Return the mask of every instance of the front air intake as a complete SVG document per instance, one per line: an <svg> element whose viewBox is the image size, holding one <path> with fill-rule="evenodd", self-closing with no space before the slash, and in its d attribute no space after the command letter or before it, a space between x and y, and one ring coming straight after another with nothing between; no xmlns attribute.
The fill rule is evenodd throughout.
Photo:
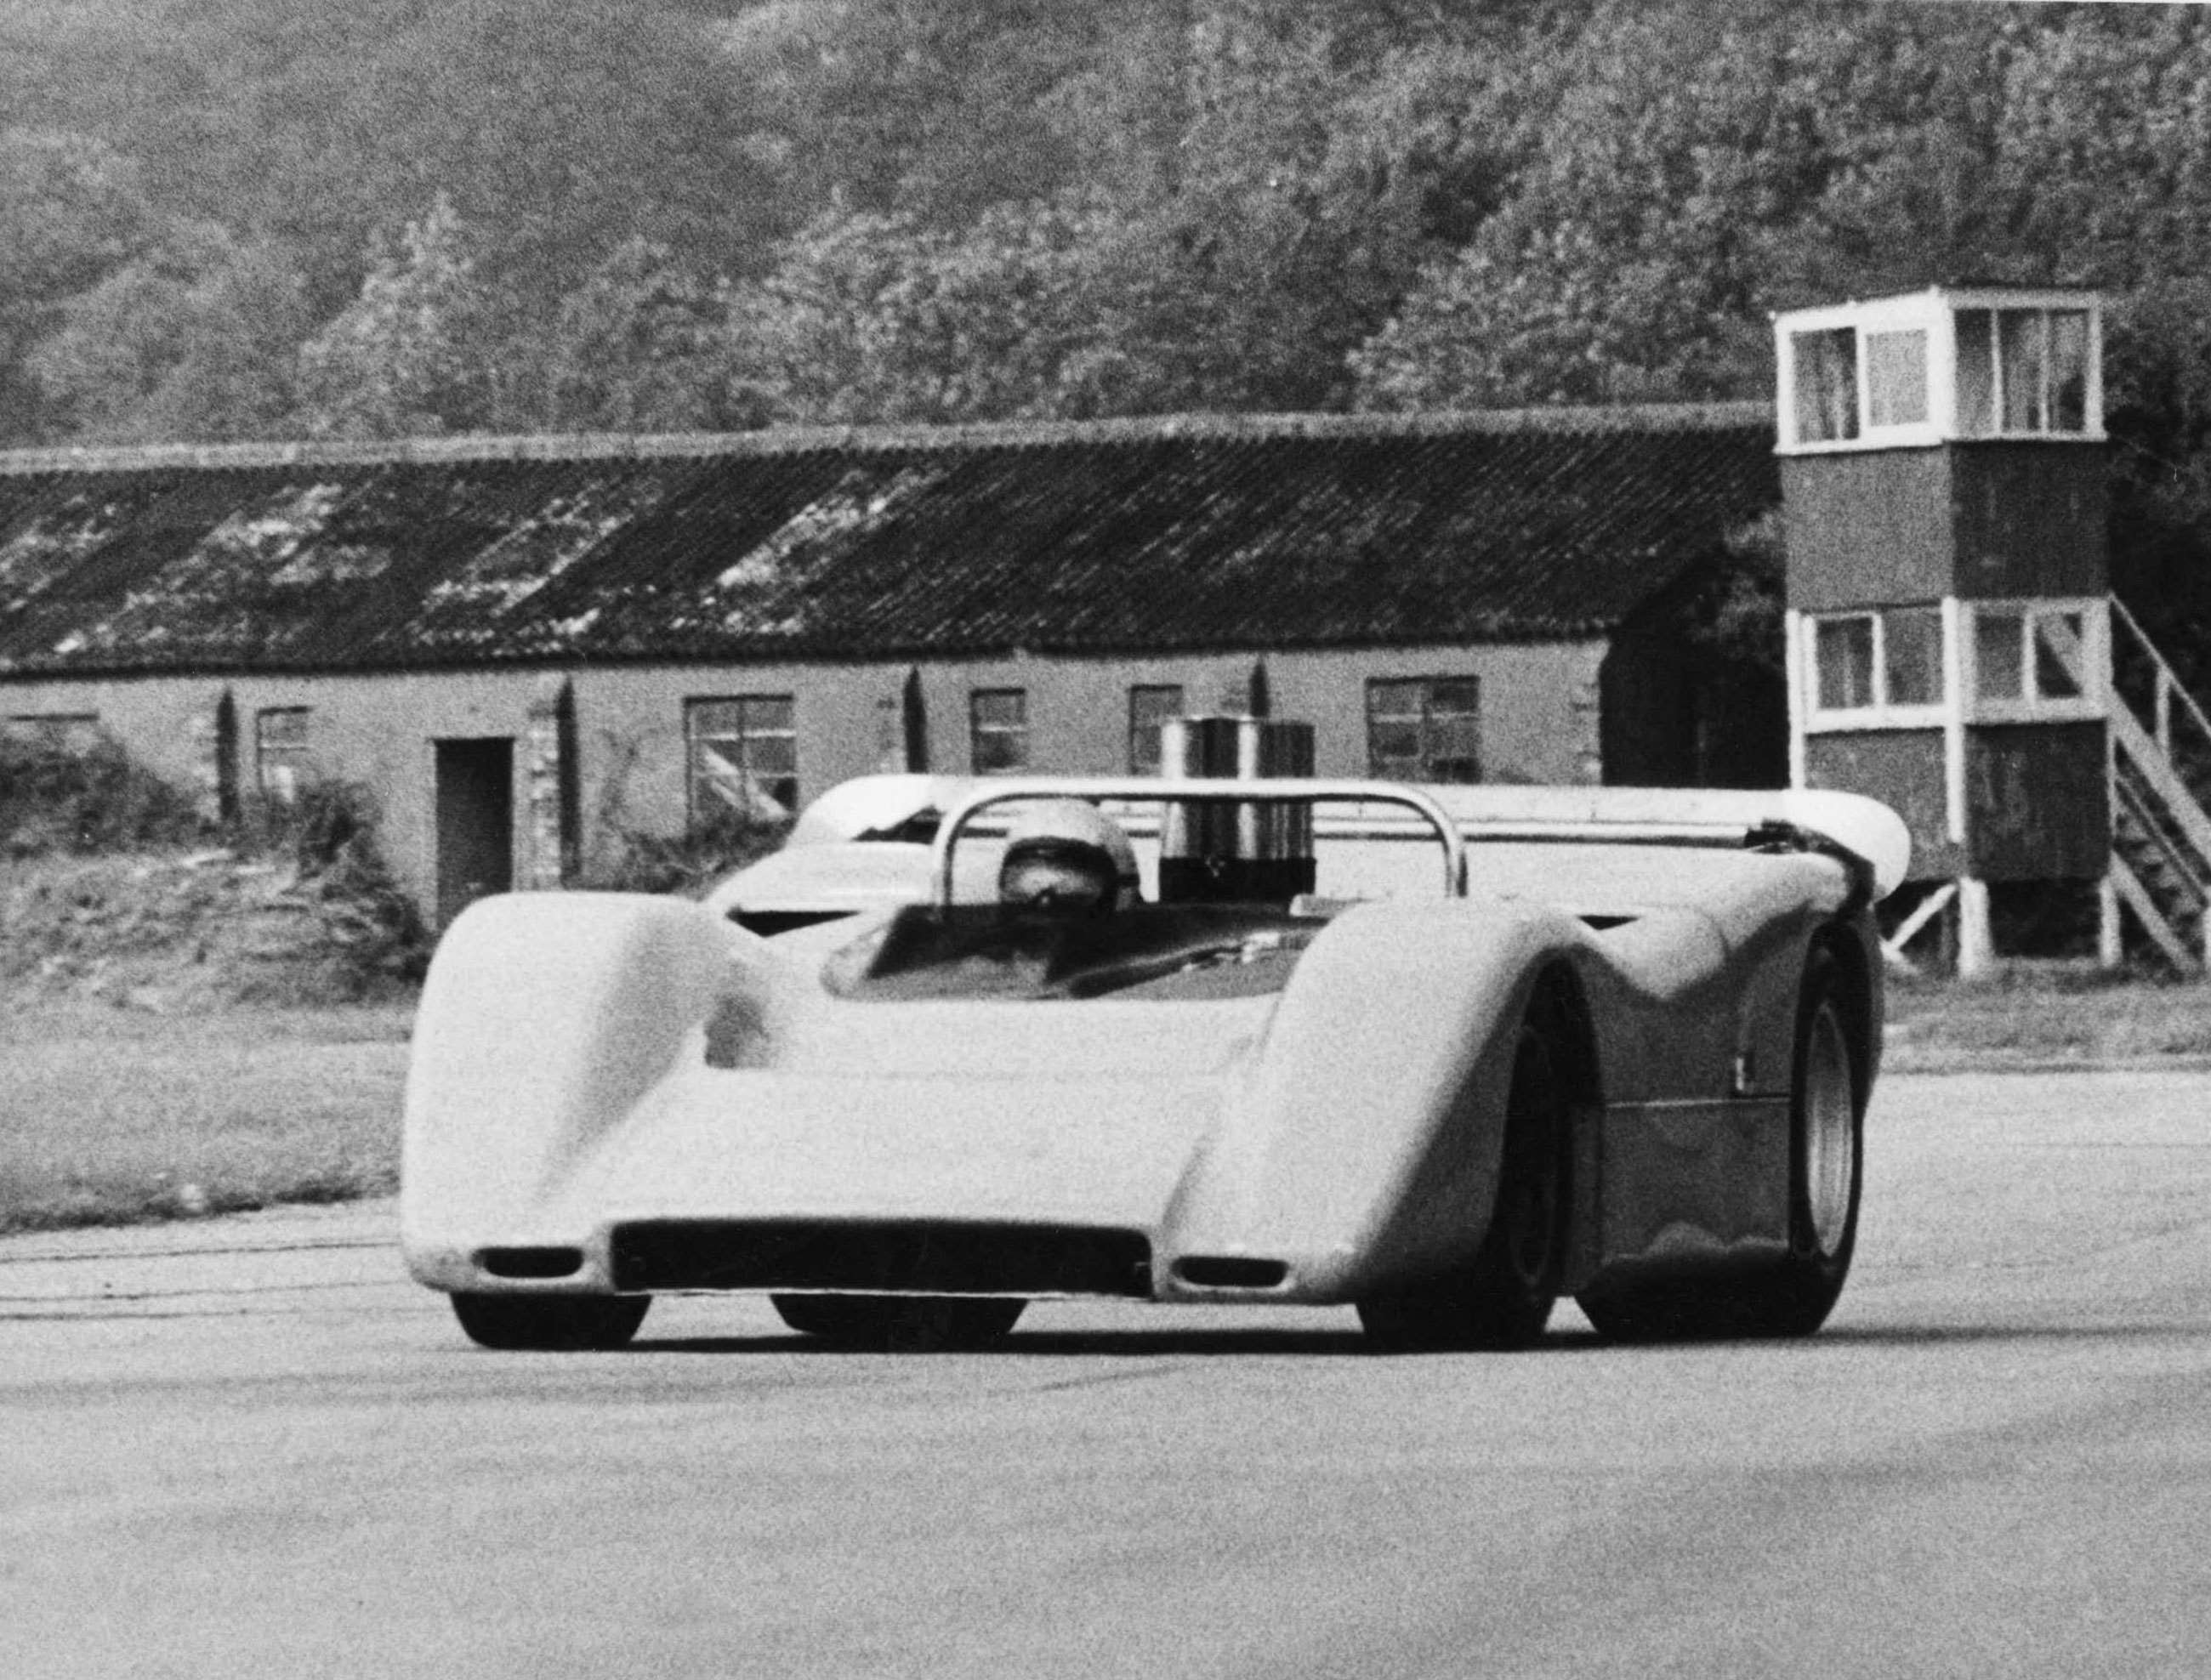
<svg viewBox="0 0 2211 1680"><path fill-rule="evenodd" d="M581 1271L585 1261L582 1249L572 1246L486 1248L476 1252L476 1261L482 1270L496 1277L519 1279L544 1279L570 1277Z"/></svg>
<svg viewBox="0 0 2211 1680"><path fill-rule="evenodd" d="M1098 1228L928 1222L657 1221L621 1224L612 1233L613 1287L621 1291L740 1290L842 1290L894 1293L1151 1296L1151 1245L1141 1232Z"/></svg>
<svg viewBox="0 0 2211 1680"><path fill-rule="evenodd" d="M1240 1256L1186 1256L1175 1261L1172 1272L1178 1281L1195 1287L1234 1289L1272 1289L1284 1283L1289 1268L1282 1260Z"/></svg>

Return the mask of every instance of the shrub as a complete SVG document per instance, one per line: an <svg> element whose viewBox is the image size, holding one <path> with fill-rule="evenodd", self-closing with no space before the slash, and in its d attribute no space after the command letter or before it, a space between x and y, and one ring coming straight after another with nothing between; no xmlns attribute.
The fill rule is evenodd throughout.
<svg viewBox="0 0 2211 1680"><path fill-rule="evenodd" d="M59 852L100 853L188 844L212 832L191 797L133 762L114 740L102 735L79 751L0 734L0 854L23 858Z"/></svg>
<svg viewBox="0 0 2211 1680"><path fill-rule="evenodd" d="M730 811L675 837L656 836L618 827L615 848L587 870L578 885L595 890L700 896L722 876L775 850L789 831L789 819L765 820Z"/></svg>
<svg viewBox="0 0 2211 1680"><path fill-rule="evenodd" d="M415 903L394 879L375 842L375 807L372 795L356 783L319 781L305 784L292 802L256 801L240 814L239 849L286 858L293 866L300 891L319 903L324 936L342 953L342 966L359 996L373 993L383 982L417 982L426 970L433 942Z"/></svg>

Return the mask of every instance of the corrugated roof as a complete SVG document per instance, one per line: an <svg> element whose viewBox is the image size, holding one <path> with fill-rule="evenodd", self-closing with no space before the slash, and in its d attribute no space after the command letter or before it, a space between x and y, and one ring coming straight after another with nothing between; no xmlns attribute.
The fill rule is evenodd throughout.
<svg viewBox="0 0 2211 1680"><path fill-rule="evenodd" d="M375 669L526 662L882 656L1547 639L1601 633L1779 499L1768 408L1743 405L1420 416L1191 417L1143 421L642 438L446 438L389 446L265 444L0 456L0 675L85 674L182 670Z"/></svg>

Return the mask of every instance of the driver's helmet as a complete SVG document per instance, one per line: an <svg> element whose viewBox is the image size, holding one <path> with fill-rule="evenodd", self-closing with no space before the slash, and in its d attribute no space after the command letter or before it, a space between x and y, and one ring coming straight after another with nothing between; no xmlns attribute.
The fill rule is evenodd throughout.
<svg viewBox="0 0 2211 1680"><path fill-rule="evenodd" d="M1119 825L1086 801L1057 798L1023 805L1010 825L999 875L999 898L1004 905L1106 915L1139 897L1138 871L1133 847Z"/></svg>

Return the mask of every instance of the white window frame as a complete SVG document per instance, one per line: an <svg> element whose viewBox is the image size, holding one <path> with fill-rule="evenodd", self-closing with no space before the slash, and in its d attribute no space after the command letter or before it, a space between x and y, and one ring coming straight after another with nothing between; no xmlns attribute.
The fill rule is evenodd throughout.
<svg viewBox="0 0 2211 1680"><path fill-rule="evenodd" d="M715 818L733 814L757 820L777 820L798 810L802 786L798 750L797 696L789 691L687 696L683 704L688 819L694 831ZM791 768L787 776L757 761L756 746L770 742L788 742ZM700 757L714 743L734 743L735 753L719 755L733 776L725 777L701 771ZM706 721L724 707L730 710L736 728L707 728ZM764 714L777 707L786 709L789 723L767 722ZM736 787L742 798L734 801L719 789L725 785Z"/></svg>
<svg viewBox="0 0 2211 1680"><path fill-rule="evenodd" d="M1368 775L1375 779L1402 782L1421 785L1475 785L1487 779L1485 716L1482 706L1483 685L1478 673L1431 673L1369 676L1365 687L1364 714ZM1438 719L1470 720L1474 735L1473 783L1445 783L1432 775L1438 764L1454 762L1453 756L1437 751ZM1412 760L1384 757L1377 752L1375 736L1377 720L1402 725L1409 722L1418 731L1419 752ZM1384 689L1416 689L1420 710L1416 712L1377 712L1377 691ZM1472 690L1473 708L1443 711L1435 704L1437 690L1448 686ZM1414 768L1410 774L1404 767L1409 763Z"/></svg>
<svg viewBox="0 0 2211 1680"><path fill-rule="evenodd" d="M994 685L971 688L969 694L969 772L975 776L1018 776L1030 773L1033 764L1033 718L1029 704L1029 692L1026 686ZM985 740L1017 743L1014 752L1015 762L988 768L983 766ZM1016 700L1020 715L1017 721L984 718L985 700Z"/></svg>
<svg viewBox="0 0 2211 1680"><path fill-rule="evenodd" d="M1920 293L1778 313L1772 318L1776 348L1778 452L1785 455L1843 453L1932 444L1954 440L2026 440L2063 444L2104 442L2101 299L2093 292L2054 289L1933 287ZM2044 392L2044 429L2002 430L2001 354L1991 351L1996 429L1964 432L1958 407L1958 317L1962 311L2085 312L2087 329L2085 426L2078 432L2045 429L2052 412L2050 390ZM1858 432L1852 438L1801 438L1797 430L1796 346L1796 335L1832 331L1844 327L1856 329ZM1868 345L1873 336L1899 331L1924 331L1928 387L1925 420L1886 426L1872 425Z"/></svg>
<svg viewBox="0 0 2211 1680"><path fill-rule="evenodd" d="M2107 602L2104 597L1972 600L1961 604L1964 720L1972 723L2031 722L2094 720L2105 716L2109 709L2110 632ZM2081 693L2070 697L2044 697L2038 692L2035 653L2035 620L2063 614L2079 616L2081 625ZM2017 696L1987 697L1980 694L1979 627L1982 618L1998 614L2020 616L2021 674L2026 692Z"/></svg>
<svg viewBox="0 0 2211 1680"><path fill-rule="evenodd" d="M1160 774L1162 768L1162 734L1160 725L1168 719L1188 713L1188 692L1186 686L1178 682L1148 682L1129 685L1128 692L1128 763L1130 775ZM1168 709L1139 722L1139 696L1161 697L1172 695Z"/></svg>
<svg viewBox="0 0 2211 1680"><path fill-rule="evenodd" d="M312 779L312 708L298 705L278 705L257 708L254 726L255 788L264 801L287 806L296 804L305 786ZM292 734L296 728L296 739L281 738Z"/></svg>
<svg viewBox="0 0 2211 1680"><path fill-rule="evenodd" d="M40 751L64 756L80 756L90 751L103 734L97 712L66 713L12 713L4 722L8 734Z"/></svg>
<svg viewBox="0 0 2211 1680"><path fill-rule="evenodd" d="M1938 603L1915 603L1906 606L1860 608L1800 614L1796 628L1807 733L1858 731L1871 728L1923 728L1941 727L1947 719L1949 675L1954 662L1949 641L1954 633L1954 615L1941 611ZM1938 690L1935 700L1922 704L1891 704L1887 698L1888 673L1886 620L1890 613L1938 613L1941 635L1938 646ZM1849 620L1871 620L1871 704L1861 707L1822 707L1820 700L1818 654L1819 626Z"/></svg>

